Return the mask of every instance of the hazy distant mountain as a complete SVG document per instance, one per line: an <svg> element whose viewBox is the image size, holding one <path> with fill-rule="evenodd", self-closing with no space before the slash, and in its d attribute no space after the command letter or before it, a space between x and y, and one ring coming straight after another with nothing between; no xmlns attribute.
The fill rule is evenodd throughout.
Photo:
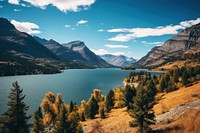
<svg viewBox="0 0 200 133"><path fill-rule="evenodd" d="M92 52L90 51L84 43L85 42L78 41L74 41L69 43L63 44L62 45L55 41L51 39L51 40L42 39L36 36L33 37L37 40L37 41L41 43L45 46L55 54L63 61L71 61L83 64L90 66L90 65L96 67L109 67L110 65Z"/></svg>
<svg viewBox="0 0 200 133"><path fill-rule="evenodd" d="M116 55L106 54L107 55L103 55L100 57L110 64L114 65L115 66L124 67L128 67L132 65L132 64L136 62L136 60L131 57L130 58L126 56L122 55L114 56Z"/></svg>
<svg viewBox="0 0 200 133"><path fill-rule="evenodd" d="M194 25L189 28L186 29L179 33L175 36L168 40L161 46L159 46L152 48L150 52L145 56L138 61L134 66L139 67L153 68L159 66L160 66L169 62L172 62L178 60L183 57L185 53L191 52L193 53L200 50L200 23L195 25Z"/></svg>

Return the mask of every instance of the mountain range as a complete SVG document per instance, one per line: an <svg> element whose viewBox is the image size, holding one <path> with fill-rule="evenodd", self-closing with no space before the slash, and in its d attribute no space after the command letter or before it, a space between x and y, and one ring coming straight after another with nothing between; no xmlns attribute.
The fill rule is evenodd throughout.
<svg viewBox="0 0 200 133"><path fill-rule="evenodd" d="M50 39L50 40L43 39L36 36L34 36L35 39L46 47L56 55L62 61L77 62L75 63L84 64L89 66L98 67L108 67L112 66L98 56L91 51L89 49L84 43L85 42L77 41L73 41L68 43L62 44L59 43L54 40Z"/></svg>
<svg viewBox="0 0 200 133"><path fill-rule="evenodd" d="M159 67L168 63L169 64L174 62L177 61L189 60L189 57L185 58L186 56L190 56L190 58L195 57L196 59L197 53L199 56L200 46L200 23L187 28L176 35L170 39L165 42L164 43L162 46L157 46L151 49L151 51L149 52L137 62L133 65L134 67L145 68L154 68Z"/></svg>
<svg viewBox="0 0 200 133"><path fill-rule="evenodd" d="M87 68L106 67L110 67L112 66L98 56L91 52L83 42L79 41L75 41L68 43L62 45L55 41L51 39L50 40L42 39L38 37L33 37L26 33L18 31L8 20L4 18L0 18L0 63L0 75L4 76L7 75L35 74L42 73L55 73L60 72L60 69L73 68Z"/></svg>
<svg viewBox="0 0 200 133"><path fill-rule="evenodd" d="M106 55L101 55L100 57L110 64L115 65L113 66L124 67L129 67L134 63L136 62L136 59L131 58L133 57L128 57L123 55L119 55L105 54Z"/></svg>
<svg viewBox="0 0 200 133"><path fill-rule="evenodd" d="M157 68L164 65L168 64L172 64L177 61L182 61L185 65L189 62L194 62L194 61L198 64L200 61L200 23L192 26L182 31L170 39L165 42L162 46L157 46L151 49L149 53L136 62L136 60L122 55L117 56L108 54L99 56L94 53L86 46L84 42L80 41L74 41L67 43L61 44L52 39L48 40L35 36L33 37L26 33L18 31L8 20L4 18L0 18L0 69L0 75L4 76L7 75L32 74L45 73L56 73L60 72L60 69L77 68L88 68L111 67L124 67L147 68Z"/></svg>

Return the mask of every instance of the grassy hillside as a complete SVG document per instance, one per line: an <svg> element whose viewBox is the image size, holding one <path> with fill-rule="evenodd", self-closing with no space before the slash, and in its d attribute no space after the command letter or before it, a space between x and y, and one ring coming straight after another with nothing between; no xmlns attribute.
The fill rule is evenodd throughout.
<svg viewBox="0 0 200 133"><path fill-rule="evenodd" d="M199 131L199 128L196 126L200 124L200 108L196 107L199 105L200 101L200 80L193 85L188 87L183 87L175 91L168 93L162 93L157 95L160 99L157 104L154 105L154 109L157 121L156 125L152 126L153 130L168 132L194 132ZM82 122L83 128L85 133L93 132L96 133L100 132L105 133L115 132L118 133L132 133L137 132L136 128L129 127L129 122L134 118L131 118L126 110L126 108L122 108L118 109L112 109L112 111L111 112L107 114L107 118L105 119L101 119L97 114L95 119L91 120L90 119L85 121L86 122ZM186 107L179 111L183 114L182 115L178 115L175 111L180 110L180 107ZM169 114L169 110L173 110L174 115ZM162 116L166 116L167 117L162 117Z"/></svg>

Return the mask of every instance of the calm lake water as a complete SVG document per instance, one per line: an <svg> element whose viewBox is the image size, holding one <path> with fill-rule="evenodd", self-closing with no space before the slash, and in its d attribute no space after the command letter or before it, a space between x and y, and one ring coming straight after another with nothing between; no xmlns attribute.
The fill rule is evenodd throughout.
<svg viewBox="0 0 200 133"><path fill-rule="evenodd" d="M0 114L2 114L7 108L8 96L13 82L18 81L19 85L24 89L23 93L26 94L25 101L30 106L29 113L33 113L37 109L45 95L46 92L50 91L55 94L62 93L62 98L67 104L72 100L80 104L81 100L85 99L86 101L90 96L92 92L93 94L93 89L100 89L104 95L111 89L116 87L123 86L123 80L130 72L130 70L122 71L118 69L109 69L78 69L64 70L64 72L59 74L43 75L36 75L16 76L0 77ZM134 70L137 71L142 71L140 70Z"/></svg>

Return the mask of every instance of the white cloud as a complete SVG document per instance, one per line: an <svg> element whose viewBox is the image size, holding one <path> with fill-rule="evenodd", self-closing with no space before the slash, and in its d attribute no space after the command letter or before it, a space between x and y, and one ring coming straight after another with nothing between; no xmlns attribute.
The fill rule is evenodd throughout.
<svg viewBox="0 0 200 133"><path fill-rule="evenodd" d="M104 29L99 29L98 32L104 32Z"/></svg>
<svg viewBox="0 0 200 133"><path fill-rule="evenodd" d="M69 28L72 26L70 25L66 25L63 27Z"/></svg>
<svg viewBox="0 0 200 133"><path fill-rule="evenodd" d="M20 9L14 9L15 12L19 12L23 10Z"/></svg>
<svg viewBox="0 0 200 133"><path fill-rule="evenodd" d="M122 45L118 45L106 44L108 45L103 45L110 48L129 48L129 46Z"/></svg>
<svg viewBox="0 0 200 133"><path fill-rule="evenodd" d="M12 4L19 5L19 1L21 0L8 0L8 3Z"/></svg>
<svg viewBox="0 0 200 133"><path fill-rule="evenodd" d="M75 28L71 28L71 30L75 30Z"/></svg>
<svg viewBox="0 0 200 133"><path fill-rule="evenodd" d="M200 23L200 18L198 18L195 20L183 21L179 24L184 27L189 27L196 24Z"/></svg>
<svg viewBox="0 0 200 133"><path fill-rule="evenodd" d="M107 32L118 33L120 33L119 34L107 40L114 41L126 42L132 39L145 37L152 36L159 36L173 34L177 34L179 29L184 29L200 22L200 18L195 19L197 20L193 20L180 22L180 25L174 25L160 26L153 28L129 28L119 28L107 30Z"/></svg>
<svg viewBox="0 0 200 133"><path fill-rule="evenodd" d="M83 20L81 20L77 22L77 26L84 24L85 24L89 21Z"/></svg>
<svg viewBox="0 0 200 133"><path fill-rule="evenodd" d="M152 42L142 41L140 41L144 44L157 45L161 45L165 42Z"/></svg>
<svg viewBox="0 0 200 133"><path fill-rule="evenodd" d="M16 28L18 30L22 32L25 32L29 34L39 34L42 32L40 31L39 30L39 26L36 24L29 22L19 22L15 20L11 20L11 22Z"/></svg>
<svg viewBox="0 0 200 133"><path fill-rule="evenodd" d="M87 10L91 5L95 3L95 0L22 0L22 1L32 4L34 6L38 7L42 9L44 9L48 6L50 5L55 7L59 9L61 11L66 12L70 11L77 12L83 10ZM19 4L19 0L9 0L10 1L16 1L14 2L18 1L18 5ZM13 4L15 3L10 3Z"/></svg>
<svg viewBox="0 0 200 133"><path fill-rule="evenodd" d="M3 8L2 4L1 6L0 4L0 8Z"/></svg>
<svg viewBox="0 0 200 133"><path fill-rule="evenodd" d="M24 7L29 7L31 6L23 3L19 4Z"/></svg>
<svg viewBox="0 0 200 133"><path fill-rule="evenodd" d="M98 55L112 54L113 55L125 55L125 53L121 52L115 52L111 53L104 49L97 49L99 50L90 49L91 51Z"/></svg>

